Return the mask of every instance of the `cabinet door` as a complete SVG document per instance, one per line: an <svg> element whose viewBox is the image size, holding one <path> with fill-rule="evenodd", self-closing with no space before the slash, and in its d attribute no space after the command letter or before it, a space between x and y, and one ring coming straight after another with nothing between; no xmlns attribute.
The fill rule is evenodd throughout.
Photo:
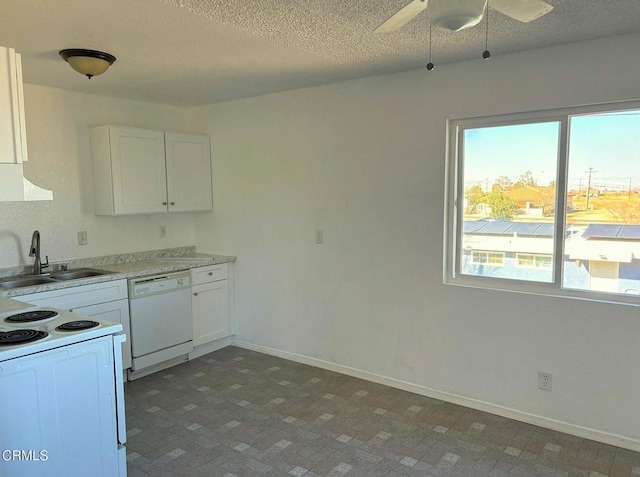
<svg viewBox="0 0 640 477"><path fill-rule="evenodd" d="M96 305L73 308L72 312L95 318L99 320L122 324L124 333L126 334L126 340L122 345L122 358L123 370L131 367L131 341L129 309L129 301L125 299Z"/></svg>
<svg viewBox="0 0 640 477"><path fill-rule="evenodd" d="M109 133L112 167L113 193L113 206L115 214L131 214L161 212L167 212L167 199L164 136L163 132L131 128L109 127Z"/></svg>
<svg viewBox="0 0 640 477"><path fill-rule="evenodd" d="M196 346L211 342L230 335L230 322L229 303L228 280L220 280L222 281L212 282L194 286L192 288L193 293L192 300L193 324L193 345Z"/></svg>
<svg viewBox="0 0 640 477"><path fill-rule="evenodd" d="M169 211L189 211L212 210L212 180L210 146L208 136L166 133L165 138L167 177L167 186L169 202Z"/></svg>

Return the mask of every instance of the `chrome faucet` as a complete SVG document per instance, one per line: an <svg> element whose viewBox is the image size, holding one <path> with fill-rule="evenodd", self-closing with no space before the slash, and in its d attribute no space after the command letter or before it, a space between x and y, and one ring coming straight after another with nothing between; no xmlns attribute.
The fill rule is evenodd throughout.
<svg viewBox="0 0 640 477"><path fill-rule="evenodd" d="M40 256L40 234L38 230L36 230L33 232L29 256L35 257L33 267L33 274L38 275L42 274L42 269L49 266L48 256L46 256L46 263L42 264Z"/></svg>

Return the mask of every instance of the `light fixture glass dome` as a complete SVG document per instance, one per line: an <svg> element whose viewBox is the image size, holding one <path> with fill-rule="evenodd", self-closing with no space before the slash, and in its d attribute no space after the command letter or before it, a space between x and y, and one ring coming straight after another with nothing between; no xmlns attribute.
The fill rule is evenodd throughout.
<svg viewBox="0 0 640 477"><path fill-rule="evenodd" d="M428 10L432 27L445 29L453 31L459 31L474 26L480 22L483 16L487 0L428 0Z"/></svg>
<svg viewBox="0 0 640 477"><path fill-rule="evenodd" d="M66 49L59 52L60 56L67 61L74 70L86 76L90 79L105 72L116 60L114 56L100 51L81 49Z"/></svg>

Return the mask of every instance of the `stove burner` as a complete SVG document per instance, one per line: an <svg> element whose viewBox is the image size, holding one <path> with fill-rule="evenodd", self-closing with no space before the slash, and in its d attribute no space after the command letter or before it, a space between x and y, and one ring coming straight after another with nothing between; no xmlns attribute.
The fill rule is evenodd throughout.
<svg viewBox="0 0 640 477"><path fill-rule="evenodd" d="M18 330L12 330L8 332L0 332L0 346L5 345L12 345L28 343L42 339L48 336L46 332L28 329L22 329Z"/></svg>
<svg viewBox="0 0 640 477"><path fill-rule="evenodd" d="M12 315L6 318L5 317L5 322L14 323L19 323L32 322L44 320L57 316L59 314L57 312L49 310L37 310L33 311L28 311Z"/></svg>
<svg viewBox="0 0 640 477"><path fill-rule="evenodd" d="M100 325L98 322L89 320L76 320L78 321L73 321L65 323L57 327L56 326L56 330L61 331L77 331L92 328Z"/></svg>

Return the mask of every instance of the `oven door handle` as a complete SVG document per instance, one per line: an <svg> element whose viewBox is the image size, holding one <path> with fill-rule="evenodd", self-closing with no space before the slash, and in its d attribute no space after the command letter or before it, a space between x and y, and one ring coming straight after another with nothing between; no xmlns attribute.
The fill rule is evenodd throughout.
<svg viewBox="0 0 640 477"><path fill-rule="evenodd" d="M122 365L122 345L126 340L126 334L113 335L114 355L115 392L116 402L116 414L117 436L118 441L121 445L126 443L126 432L125 409L124 387Z"/></svg>

